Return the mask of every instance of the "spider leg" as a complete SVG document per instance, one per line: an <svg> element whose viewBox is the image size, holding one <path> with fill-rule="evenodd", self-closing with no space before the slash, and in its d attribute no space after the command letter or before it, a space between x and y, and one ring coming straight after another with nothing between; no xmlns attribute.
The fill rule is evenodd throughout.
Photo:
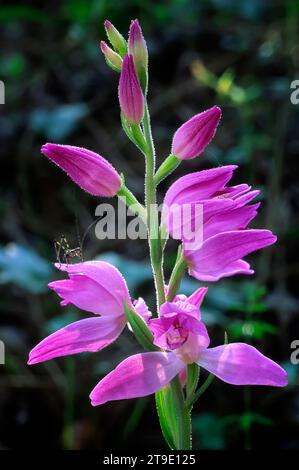
<svg viewBox="0 0 299 470"><path fill-rule="evenodd" d="M59 269L61 266L61 260L60 256L62 247L60 242L54 241L54 246L56 254L56 259L59 264Z"/></svg>

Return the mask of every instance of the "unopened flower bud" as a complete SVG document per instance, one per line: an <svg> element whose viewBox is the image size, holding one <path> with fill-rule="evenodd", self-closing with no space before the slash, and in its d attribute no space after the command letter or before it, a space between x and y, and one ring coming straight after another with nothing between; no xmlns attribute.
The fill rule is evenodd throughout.
<svg viewBox="0 0 299 470"><path fill-rule="evenodd" d="M124 56L127 52L127 43L123 36L121 34L109 20L104 21L104 25L106 32L108 38L113 47L118 51L121 57L125 57Z"/></svg>
<svg viewBox="0 0 299 470"><path fill-rule="evenodd" d="M119 100L122 113L126 120L131 124L139 124L143 118L144 112L144 99L140 84L138 79L134 65L133 57L128 54L124 58L121 73L118 92L119 94Z"/></svg>
<svg viewBox="0 0 299 470"><path fill-rule="evenodd" d="M112 197L118 192L121 186L121 178L114 168L106 159L94 152L84 148L67 145L48 143L42 146L41 152L50 160L66 172L71 179L80 187L87 192L93 195L98 196Z"/></svg>
<svg viewBox="0 0 299 470"><path fill-rule="evenodd" d="M107 64L113 69L120 72L122 67L122 59L119 54L114 51L103 41L101 41L100 46L101 50L105 57Z"/></svg>
<svg viewBox="0 0 299 470"><path fill-rule="evenodd" d="M201 113L196 115L183 124L176 132L174 135L172 143L172 154L176 156L179 160L191 159L203 152L214 136L221 117L221 111L219 107L213 105L213 107Z"/></svg>
<svg viewBox="0 0 299 470"><path fill-rule="evenodd" d="M140 80L141 80L142 76L147 73L148 63L148 52L145 40L143 36L141 28L137 19L136 19L131 22L129 34L128 45L128 49L129 53L133 56L136 71Z"/></svg>

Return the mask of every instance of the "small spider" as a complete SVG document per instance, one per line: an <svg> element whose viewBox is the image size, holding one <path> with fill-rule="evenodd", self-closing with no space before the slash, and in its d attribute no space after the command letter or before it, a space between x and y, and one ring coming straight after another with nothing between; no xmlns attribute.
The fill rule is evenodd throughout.
<svg viewBox="0 0 299 470"><path fill-rule="evenodd" d="M61 235L60 241L54 241L54 245L56 253L57 261L60 265L62 262L66 264L71 264L72 260L79 258L83 263L83 255L81 247L77 247L71 249L69 245L65 235Z"/></svg>

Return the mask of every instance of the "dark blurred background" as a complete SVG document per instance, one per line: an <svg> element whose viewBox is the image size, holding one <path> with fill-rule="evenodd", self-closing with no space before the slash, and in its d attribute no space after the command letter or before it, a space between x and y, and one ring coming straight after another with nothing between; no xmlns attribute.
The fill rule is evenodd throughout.
<svg viewBox="0 0 299 470"><path fill-rule="evenodd" d="M230 340L250 342L288 369L290 385L284 389L233 387L216 380L194 409L194 447L198 449L275 448L299 449L299 365L291 365L291 342L299 338L298 260L299 238L298 208L299 106L290 102L290 83L299 77L299 4L297 0L266 1L254 0L171 0L160 2L145 0L50 0L46 1L2 1L0 8L1 45L0 76L6 86L6 104L0 106L1 165L0 230L0 338L6 345L6 365L0 365L0 448L84 449L107 448L160 449L164 446L156 417L153 398L116 402L96 408L90 406L88 395L98 380L130 353L139 350L129 332L108 349L98 354L84 354L29 367L26 363L29 350L42 338L64 325L86 315L73 307L62 309L57 298L47 287L48 282L59 278L52 265L55 260L54 240L65 234L71 247L77 247L84 235L83 252L85 259L103 258L115 264L127 279L132 296L143 295L151 307L155 304L145 241L97 240L91 223L95 220L95 208L100 201L82 192L60 171L39 154L41 145L49 141L85 146L102 154L126 175L127 184L142 200L144 160L120 129L117 93L118 75L107 68L99 49L99 41L106 38L102 22L108 17L125 36L131 19L139 18L147 40L150 56L150 86L149 101L159 163L168 155L173 133L184 120L217 103L223 110L223 117L216 136L202 157L184 163L160 188L161 198L171 181L187 172L225 164L239 164L233 183L247 182L261 189L262 208L254 226L271 228L279 237L278 244L250 258L257 274L252 277L238 277L212 284L203 307L203 320L207 323L213 345L221 344L226 329ZM186 276L181 291L187 294L200 285ZM175 245L170 243L166 258L167 273L174 263Z"/></svg>

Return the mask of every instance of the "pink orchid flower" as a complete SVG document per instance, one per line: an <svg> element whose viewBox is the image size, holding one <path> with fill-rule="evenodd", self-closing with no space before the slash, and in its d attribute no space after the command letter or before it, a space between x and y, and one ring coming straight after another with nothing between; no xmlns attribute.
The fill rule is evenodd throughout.
<svg viewBox="0 0 299 470"><path fill-rule="evenodd" d="M39 343L30 353L28 364L33 364L59 357L88 351L93 352L99 351L115 341L122 332L126 324L126 318L124 312L124 301L132 307L129 292L125 281L120 272L109 263L101 261L91 261L71 265L61 264L56 264L57 268L68 273L69 278L50 283L49 287L55 291L62 300L60 305L64 306L72 304L81 309L94 314L95 316L72 323L52 334ZM141 297L133 309L142 316L147 306Z"/></svg>
<svg viewBox="0 0 299 470"><path fill-rule="evenodd" d="M121 179L119 175L112 165L108 161L98 154L94 152L84 148L67 145L48 143L42 146L41 151L46 157L67 173L70 178L82 189L94 196L99 196L110 197L115 196L120 189L121 185Z"/></svg>
<svg viewBox="0 0 299 470"><path fill-rule="evenodd" d="M189 267L189 274L202 281L216 281L222 278L238 274L253 274L253 270L242 258L252 252L273 244L277 238L269 230L257 230L247 229L248 225L257 214L259 203L248 205L259 193L259 191L251 191L251 187L246 184L228 187L226 186L237 166L231 165L189 174L178 179L169 189L165 197L162 215L162 222L167 231L172 235L179 234L175 237L183 240L183 255ZM202 226L202 244L194 249L188 248L184 237L185 227L188 223L192 230L197 216L196 207L201 206ZM185 208L188 204L190 209L186 216Z"/></svg>
<svg viewBox="0 0 299 470"><path fill-rule="evenodd" d="M111 372L99 382L90 395L92 405L96 406L114 400L127 399L146 396L154 393L166 385L176 376L183 373L188 364L195 363L204 368L225 382L235 385L260 385L283 386L287 385L287 376L285 371L277 364L262 354L252 346L242 343L233 343L212 348L208 348L210 340L205 326L200 319L200 305L206 291L206 290L198 290L192 300L179 296L173 302L162 305L160 318L150 320L150 327L154 336L154 344L161 348L162 352L150 352L133 355L122 362Z"/></svg>

